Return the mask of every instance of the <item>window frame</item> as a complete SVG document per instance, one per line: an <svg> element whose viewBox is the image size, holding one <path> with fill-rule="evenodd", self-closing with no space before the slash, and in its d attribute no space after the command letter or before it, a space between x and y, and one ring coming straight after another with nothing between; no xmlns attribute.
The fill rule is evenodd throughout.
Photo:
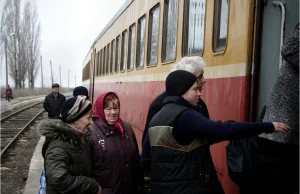
<svg viewBox="0 0 300 194"><path fill-rule="evenodd" d="M100 69L99 76L101 77L102 76L102 72L103 58L103 47L100 51L101 60L100 61Z"/></svg>
<svg viewBox="0 0 300 194"><path fill-rule="evenodd" d="M109 68L110 72L109 71L110 75L113 75L114 73L114 62L115 48L115 39L113 39L112 41L111 39L110 45L111 43L111 48L110 59L110 63L109 61L110 65L110 70Z"/></svg>
<svg viewBox="0 0 300 194"><path fill-rule="evenodd" d="M103 67L102 71L103 69L102 76L104 76L106 75L106 66L107 54L107 50L106 46L104 46L103 51L103 56L104 54L103 61Z"/></svg>
<svg viewBox="0 0 300 194"><path fill-rule="evenodd" d="M122 37L121 44L121 54L120 69L120 73L122 73L126 72L127 66L127 56L128 40L128 30L126 29L122 32L121 37ZM123 41L125 37L125 48L123 48ZM124 66L122 70L121 67L121 65L122 67L124 62ZM123 57L123 56L125 56L124 60Z"/></svg>
<svg viewBox="0 0 300 194"><path fill-rule="evenodd" d="M147 32L146 34L147 26L147 15L145 14L143 15L138 19L137 24L138 24L137 28L136 45L136 51L135 64L135 68L138 70L143 69L145 64L146 48L146 44L147 36L146 38ZM140 42L139 38L140 34L140 29L141 25L140 21L144 19L145 20L145 24L144 37L144 46L143 51L144 49L144 54L143 61L141 66L137 66L139 61L138 62L139 57L137 56L140 56L140 52L139 54L140 49L138 49L140 46Z"/></svg>
<svg viewBox="0 0 300 194"><path fill-rule="evenodd" d="M187 53L185 49L187 49L187 44L186 39L187 41L189 40L184 37L186 37L186 33L188 33L185 27L185 25L188 25L185 23L190 21L185 19L186 14L189 14L189 10L185 7L188 6L190 0L185 0L184 5L183 19L183 23L182 36L183 36L182 41L181 53L182 57L189 56L201 56L202 58L205 48L205 38L206 32L205 34L206 28L206 22L207 8L207 4L208 0L205 0L205 7L204 24L203 41L203 47L202 52L189 55Z"/></svg>
<svg viewBox="0 0 300 194"><path fill-rule="evenodd" d="M106 67L105 75L109 76L110 73L109 72L110 69L109 68L110 63L108 62L110 62L109 57L110 59L110 42L109 42L106 47L107 49L107 57L106 58L107 60L105 65Z"/></svg>
<svg viewBox="0 0 300 194"><path fill-rule="evenodd" d="M136 45L135 47L136 43L136 32L137 28L136 27L136 23L134 22L133 24L129 26L128 40L127 51L128 49L127 54L127 72L130 72L134 70L135 64L135 55ZM130 70L128 66L129 64L130 66L129 62L130 58L129 53L130 52L129 49L130 49L131 51L131 47L129 48L129 43L130 34L130 30L133 26L134 28L134 36L135 34L134 38L133 47L134 45L133 53L133 57L132 61L133 61L132 67ZM131 43L131 38L130 41Z"/></svg>
<svg viewBox="0 0 300 194"><path fill-rule="evenodd" d="M178 43L177 45L178 37L178 31L179 25L178 27L179 21L179 14L180 0L175 0L178 2L177 15L177 22L176 35L176 39L175 54L175 58L173 60L167 61L166 61L163 59L165 54L164 52L165 52L164 44L166 40L165 41L164 31L166 28L165 21L166 15L169 13L167 12L166 14L166 9L169 8L166 6L167 2L172 1L170 0L164 0L163 15L163 20L162 37L161 54L161 64L163 65L173 63L177 60L177 49Z"/></svg>
<svg viewBox="0 0 300 194"><path fill-rule="evenodd" d="M120 62L121 62L120 60L121 46L120 41L121 43L120 39L121 41L121 35L119 35L115 38L116 42L116 46L115 57L115 62L114 66L115 64L114 68L115 74L118 74L120 71ZM120 50L117 49L119 49L120 47ZM118 44L117 43L118 41ZM118 45L118 48L117 47Z"/></svg>
<svg viewBox="0 0 300 194"><path fill-rule="evenodd" d="M100 76L100 62L101 58L100 55L100 51L98 51L97 56L97 68L96 75L97 77Z"/></svg>
<svg viewBox="0 0 300 194"><path fill-rule="evenodd" d="M226 42L224 46L220 48L217 48L217 35L216 26L217 24L219 29L220 27L221 11L219 12L220 7L217 8L218 10L218 14L216 17L216 10L217 5L216 1L221 2L222 4L222 0L214 0L214 4L213 21L212 38L212 52L214 56L217 55L224 55L226 51L228 44L228 38L230 22L230 6L231 2L232 1L228 0L228 11L227 15L228 21L227 20L226 38ZM216 23L216 20L218 19L218 23ZM221 29L217 30L220 31L220 30ZM216 18L217 16L218 18Z"/></svg>
<svg viewBox="0 0 300 194"><path fill-rule="evenodd" d="M161 27L161 21L160 23L161 17L161 7L160 3L157 3L156 5L152 7L149 11L148 28L147 46L147 53L146 66L149 67L153 67L157 66L159 57L159 50L160 36L159 38ZM151 58L151 50L152 34L152 30L153 12L158 9L159 9L159 23L158 30L157 47L157 58L156 63L151 64L150 62Z"/></svg>

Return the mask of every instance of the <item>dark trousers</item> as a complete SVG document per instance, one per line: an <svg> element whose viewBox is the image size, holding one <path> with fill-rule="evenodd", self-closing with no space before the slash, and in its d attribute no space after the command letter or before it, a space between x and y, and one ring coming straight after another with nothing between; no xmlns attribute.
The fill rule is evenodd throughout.
<svg viewBox="0 0 300 194"><path fill-rule="evenodd" d="M10 95L6 95L6 99L9 103L10 101L11 98L12 100L12 96Z"/></svg>
<svg viewBox="0 0 300 194"><path fill-rule="evenodd" d="M279 143L262 138L257 137L252 143L252 148L255 179L254 180L255 187L254 188L253 194L295 194L299 193L299 145L290 145Z"/></svg>

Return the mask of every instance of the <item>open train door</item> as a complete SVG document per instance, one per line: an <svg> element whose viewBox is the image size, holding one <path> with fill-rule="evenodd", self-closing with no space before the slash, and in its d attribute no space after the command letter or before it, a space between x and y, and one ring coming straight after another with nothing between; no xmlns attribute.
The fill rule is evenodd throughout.
<svg viewBox="0 0 300 194"><path fill-rule="evenodd" d="M280 66L281 62L281 45L288 37L292 32L299 20L299 0L294 0L284 1L264 0L262 3L262 16L261 27L262 29L260 62L259 79L258 77L259 82L258 97L259 95L258 104L258 113L260 113L267 102L267 99L271 89L275 83Z"/></svg>

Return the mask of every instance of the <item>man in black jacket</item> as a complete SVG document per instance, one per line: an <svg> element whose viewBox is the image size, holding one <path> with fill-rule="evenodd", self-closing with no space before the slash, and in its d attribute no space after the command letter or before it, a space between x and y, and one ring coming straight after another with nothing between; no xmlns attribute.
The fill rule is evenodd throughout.
<svg viewBox="0 0 300 194"><path fill-rule="evenodd" d="M43 106L46 111L47 113L48 111L48 118L50 119L54 119L58 118L60 114L61 108L63 104L66 100L65 96L63 94L59 93L59 84L56 83L52 85L52 93L46 96L44 102Z"/></svg>
<svg viewBox="0 0 300 194"><path fill-rule="evenodd" d="M194 74L197 77L199 85L199 89L201 93L201 91L205 82L204 75L204 69L205 64L204 60L200 57L198 56L194 56L196 57L183 57L181 61L174 65L171 71L172 72L178 70L184 70ZM148 127L151 120L160 110L163 106L163 102L166 97L168 96L166 91L165 91L156 97L152 103L151 103L149 108L145 126L142 139L142 145L143 145L145 137L148 132ZM204 101L200 98L199 102L198 103L199 108L199 112L204 116L209 119L209 115L207 107Z"/></svg>

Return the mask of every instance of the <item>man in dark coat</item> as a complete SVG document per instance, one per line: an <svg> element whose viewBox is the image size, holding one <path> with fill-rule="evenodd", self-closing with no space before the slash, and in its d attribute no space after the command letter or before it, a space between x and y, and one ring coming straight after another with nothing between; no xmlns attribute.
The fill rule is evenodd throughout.
<svg viewBox="0 0 300 194"><path fill-rule="evenodd" d="M201 93L201 91L205 82L204 75L204 69L205 64L204 60L200 57L196 56L197 57L185 57L178 63L173 66L172 71L179 70L184 70L194 74L197 77L199 85L199 89ZM142 146L144 142L144 140L148 132L149 124L152 118L160 111L163 106L163 102L168 95L166 91L165 91L156 97L152 103L151 103L149 108L145 126L142 139ZM207 107L205 103L202 99L199 99L198 105L199 109L199 112L204 116L209 119L210 118Z"/></svg>
<svg viewBox="0 0 300 194"><path fill-rule="evenodd" d="M65 96L63 94L59 93L59 84L56 83L52 85L52 93L46 96L44 102L43 106L47 113L49 118L52 119L58 118L60 114L61 108L63 104L66 100Z"/></svg>

